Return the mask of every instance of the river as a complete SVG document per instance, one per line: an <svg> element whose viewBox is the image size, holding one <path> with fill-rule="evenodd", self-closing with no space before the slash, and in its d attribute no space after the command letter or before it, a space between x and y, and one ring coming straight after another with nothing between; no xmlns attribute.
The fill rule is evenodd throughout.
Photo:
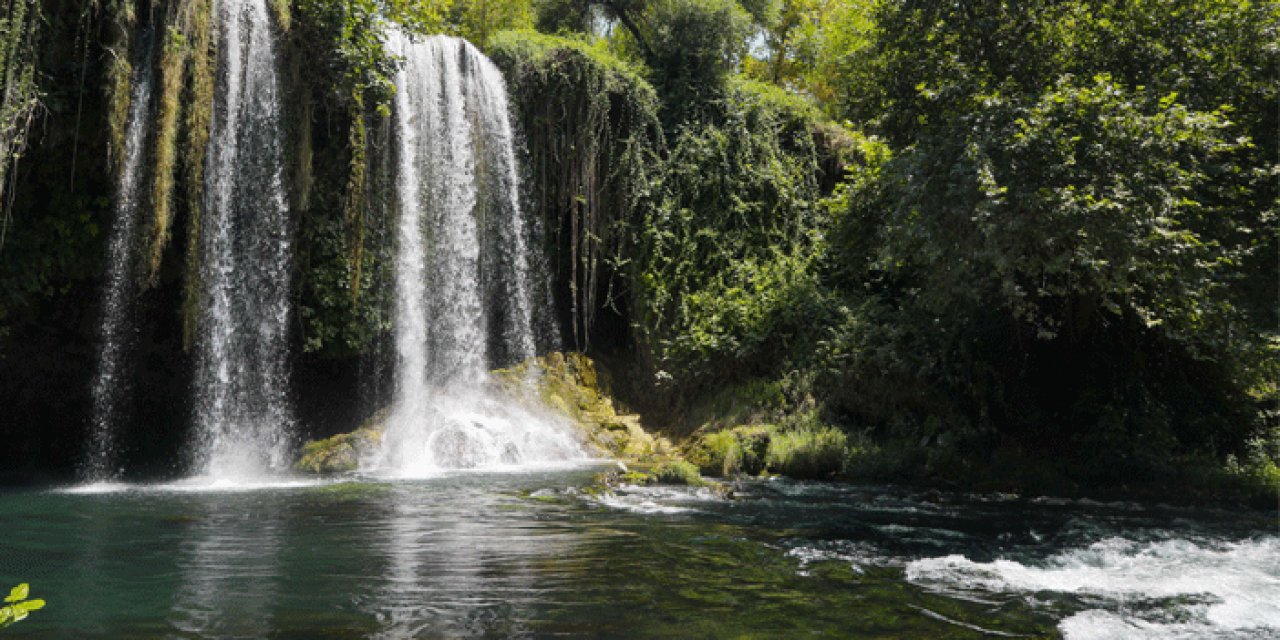
<svg viewBox="0 0 1280 640"><path fill-rule="evenodd" d="M5 631L15 638L348 638L523 637L718 638L722 637L945 638L1028 637L1106 638L1280 638L1280 542L1276 513L923 491L896 487L755 480L737 483L733 499L686 487L631 487L601 498L590 491L597 468L577 467L507 473L463 472L410 481L364 477L258 485L100 485L68 489L10 490L0 493L0 580L31 582L32 596L47 599L49 606Z"/></svg>

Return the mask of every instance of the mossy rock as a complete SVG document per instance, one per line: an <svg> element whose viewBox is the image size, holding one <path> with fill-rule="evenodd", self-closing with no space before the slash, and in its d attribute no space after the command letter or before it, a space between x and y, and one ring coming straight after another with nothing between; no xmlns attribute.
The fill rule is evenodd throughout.
<svg viewBox="0 0 1280 640"><path fill-rule="evenodd" d="M618 413L608 391L611 378L588 357L579 353L551 353L545 356L531 359L508 368L493 371L488 384L489 392L557 413L570 420L581 430L584 441L600 450L603 454L629 462L654 465L676 456L676 451L669 440L651 434L644 429L639 416ZM309 443L304 446L303 455L296 465L299 470L314 473L334 473L354 470L380 446L383 429L390 412L388 407L374 415L355 432Z"/></svg>
<svg viewBox="0 0 1280 640"><path fill-rule="evenodd" d="M592 360L583 354L554 352L493 373L495 382L502 392L513 397L536 400L542 407L557 412L575 422L584 433L586 441L607 455L628 461L651 464L664 456L673 455L671 442L646 432L637 415L619 414L610 396L611 377Z"/></svg>
<svg viewBox="0 0 1280 640"><path fill-rule="evenodd" d="M327 439L308 442L304 445L302 455L295 465L295 469L308 473L323 474L350 472L359 469L361 460L375 453L381 445L383 432L379 429L362 428L350 433L339 434Z"/></svg>

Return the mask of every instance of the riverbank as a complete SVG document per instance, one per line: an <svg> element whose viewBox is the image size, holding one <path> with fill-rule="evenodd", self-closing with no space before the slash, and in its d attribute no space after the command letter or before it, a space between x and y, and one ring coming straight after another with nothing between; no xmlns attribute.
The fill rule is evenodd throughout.
<svg viewBox="0 0 1280 640"><path fill-rule="evenodd" d="M603 475L605 484L713 484L744 477L784 476L799 479L865 483L891 483L924 489L1110 501L1131 500L1207 505L1237 504L1264 509L1276 506L1280 493L1280 471L1273 465L1245 465L1191 456L1170 460L1159 470L1139 463L1099 472L1097 460L1058 459L1010 445L979 452L935 442L928 445L879 439L870 431L849 431L823 421L816 405L786 407L759 400L768 393L750 385L713 395L684 414L684 419L665 422L630 410L626 402L619 399L617 375L602 364L580 353L554 353L493 372L489 390L536 410L549 412L572 423L592 450L621 463L622 472ZM321 474L353 472L379 448L389 411L376 412L358 430L306 444L296 469Z"/></svg>

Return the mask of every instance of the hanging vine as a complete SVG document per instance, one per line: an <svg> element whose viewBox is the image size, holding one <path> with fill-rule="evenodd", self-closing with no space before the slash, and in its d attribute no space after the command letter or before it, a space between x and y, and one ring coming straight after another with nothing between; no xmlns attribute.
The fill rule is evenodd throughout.
<svg viewBox="0 0 1280 640"><path fill-rule="evenodd" d="M527 143L530 205L546 226L558 288L569 294L567 323L576 349L587 350L599 310L613 308L625 297L617 290L637 209L651 191L663 138L657 116L658 104L654 91L635 69L584 42L526 32L505 32L491 41L491 56L505 68Z"/></svg>
<svg viewBox="0 0 1280 640"><path fill-rule="evenodd" d="M25 149L26 135L38 104L38 91L35 81L35 56L39 25L41 21L40 4L38 0L4 0L6 18L0 19L0 87L0 213L0 250L3 248L9 220L10 171Z"/></svg>
<svg viewBox="0 0 1280 640"><path fill-rule="evenodd" d="M133 69L129 56L131 37L137 23L135 6L128 0L118 0L110 4L111 22L114 31L112 44L108 46L107 52L110 57L106 72L107 80L109 144L109 158L118 171L124 155L126 128L131 99L130 83Z"/></svg>

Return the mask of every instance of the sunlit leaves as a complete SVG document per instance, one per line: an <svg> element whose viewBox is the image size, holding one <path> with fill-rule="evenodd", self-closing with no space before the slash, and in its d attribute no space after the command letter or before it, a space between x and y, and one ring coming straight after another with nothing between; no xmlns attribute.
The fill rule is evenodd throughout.
<svg viewBox="0 0 1280 640"><path fill-rule="evenodd" d="M41 599L28 600L30 590L28 583L22 583L12 588L8 596L4 600L5 605L0 608L0 630L27 618L31 612L43 608L46 603Z"/></svg>

